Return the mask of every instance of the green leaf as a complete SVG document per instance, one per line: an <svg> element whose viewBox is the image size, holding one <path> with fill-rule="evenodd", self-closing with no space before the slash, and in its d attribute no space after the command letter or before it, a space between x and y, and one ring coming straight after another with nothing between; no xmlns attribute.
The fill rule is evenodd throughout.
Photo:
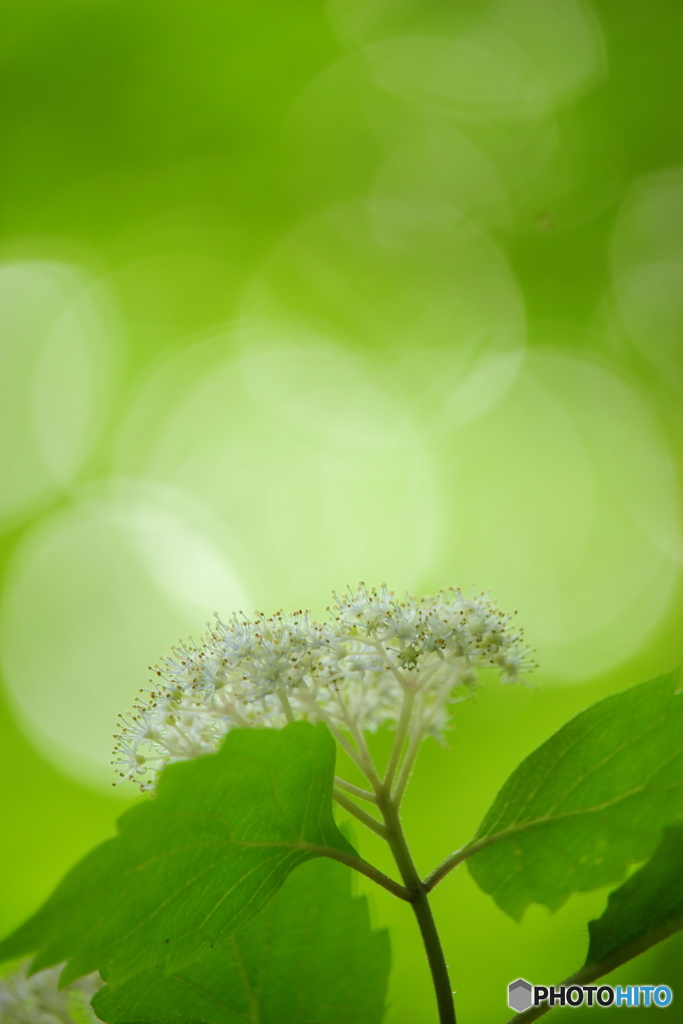
<svg viewBox="0 0 683 1024"><path fill-rule="evenodd" d="M586 891L621 879L628 865L646 860L657 845L663 828L683 815L683 693L677 689L678 673L671 673L601 701L574 718L532 754L509 776L473 840L483 846L467 860L472 877L511 917L519 919L529 902L539 902L555 910L574 892Z"/></svg>
<svg viewBox="0 0 683 1024"><path fill-rule="evenodd" d="M96 969L117 983L153 965L170 972L206 953L214 944L247 922L276 893L291 870L327 849L348 855L355 852L333 823L332 802L335 744L326 727L300 722L281 730L231 730L218 753L165 768L154 797L128 811L119 821L119 835L96 848L69 873L41 909L0 946L0 960L35 952L34 971L67 960L62 984Z"/></svg>
<svg viewBox="0 0 683 1024"><path fill-rule="evenodd" d="M607 973L683 928L683 824L678 823L666 831L659 846L651 859L621 886L610 895L607 907L601 918L589 922L590 944L585 966L599 968L601 975Z"/></svg>
<svg viewBox="0 0 683 1024"><path fill-rule="evenodd" d="M316 859L291 875L275 898L250 923L199 960L168 976L156 967L143 972L117 987L108 985L96 995L93 1005L98 1016L109 1024L127 1024L131 1022L183 1024L198 1020L210 1024L243 1024L246 1019L265 1024L381 1024L390 962L388 932L371 930L366 898L351 896L349 869L330 860Z"/></svg>

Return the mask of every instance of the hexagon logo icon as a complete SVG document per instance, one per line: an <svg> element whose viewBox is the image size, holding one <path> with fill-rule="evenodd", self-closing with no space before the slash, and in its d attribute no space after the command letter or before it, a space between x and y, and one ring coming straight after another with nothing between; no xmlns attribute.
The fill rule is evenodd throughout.
<svg viewBox="0 0 683 1024"><path fill-rule="evenodd" d="M520 978L508 985L508 1004L510 1008L518 1012L522 1012L532 1006L532 985L523 979Z"/></svg>

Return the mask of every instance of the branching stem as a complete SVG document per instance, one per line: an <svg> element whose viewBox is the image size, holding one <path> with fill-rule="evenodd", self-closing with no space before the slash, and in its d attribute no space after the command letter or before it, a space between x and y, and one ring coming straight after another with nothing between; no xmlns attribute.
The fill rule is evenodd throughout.
<svg viewBox="0 0 683 1024"><path fill-rule="evenodd" d="M335 739L370 782L374 785L379 782L374 765L371 761L368 763L347 739L322 708L313 701L311 705L315 712L316 716L322 720L327 726Z"/></svg>
<svg viewBox="0 0 683 1024"><path fill-rule="evenodd" d="M529 820L469 842L445 859L425 880L426 891L431 891L450 871L469 857L490 845L512 836L529 830L545 822L571 818L585 813L585 807L568 811L550 814ZM635 792L643 791L641 786L620 795L613 800L594 805L590 810L601 810L610 806Z"/></svg>
<svg viewBox="0 0 683 1024"><path fill-rule="evenodd" d="M413 892L406 887L395 881L368 862L361 858L351 854L347 854L335 848L308 843L301 843L299 848L318 856L325 856L344 864L362 874L386 889L395 896L407 902L413 902Z"/></svg>
<svg viewBox="0 0 683 1024"><path fill-rule="evenodd" d="M378 796L378 803L389 833L387 840L407 890L410 894L410 902L417 919L431 972L439 1014L439 1024L456 1024L456 1017L449 974L442 947L425 888L421 881L406 842L396 806L389 795Z"/></svg>
<svg viewBox="0 0 683 1024"><path fill-rule="evenodd" d="M284 686L282 685L278 687L277 693L286 719L288 723L294 722L295 718L287 695Z"/></svg>
<svg viewBox="0 0 683 1024"><path fill-rule="evenodd" d="M457 850L443 861L424 881L424 885L427 892L429 892L452 870L474 853L485 846L490 844L492 837L488 837L484 840L479 842L471 842Z"/></svg>
<svg viewBox="0 0 683 1024"><path fill-rule="evenodd" d="M336 775L334 780L336 787L346 791L359 798L363 799L376 805L377 801L376 794L357 786Z"/></svg>
<svg viewBox="0 0 683 1024"><path fill-rule="evenodd" d="M357 805L344 794L335 788L334 793L334 800L363 824L382 838L387 839L388 831L386 827Z"/></svg>
<svg viewBox="0 0 683 1024"><path fill-rule="evenodd" d="M423 738L423 734L418 730L415 731L411 737L405 757L394 789L393 800L397 807L400 806L401 801Z"/></svg>
<svg viewBox="0 0 683 1024"><path fill-rule="evenodd" d="M395 776L400 764L404 746L410 723L410 719L416 693L412 690L405 690L404 692L401 712L384 780L384 786L387 792L391 792Z"/></svg>
<svg viewBox="0 0 683 1024"><path fill-rule="evenodd" d="M364 773L377 793L381 787L381 782L367 744L364 733L349 717L349 728L364 765Z"/></svg>

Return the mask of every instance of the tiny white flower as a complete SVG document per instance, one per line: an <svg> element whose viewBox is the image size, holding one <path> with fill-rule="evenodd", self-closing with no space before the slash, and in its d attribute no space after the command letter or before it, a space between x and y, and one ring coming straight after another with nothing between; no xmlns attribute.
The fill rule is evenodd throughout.
<svg viewBox="0 0 683 1024"><path fill-rule="evenodd" d="M257 612L252 620L240 613L224 622L217 617L200 644L181 644L155 668L159 683L122 723L113 762L122 778L134 778L145 789L153 788L156 773L167 763L194 758L214 751L231 728L282 728L289 720L325 721L339 739L346 733L362 745L362 733L398 723L408 693L412 705L409 734L416 744L426 735L442 740L455 703L466 698L476 684L479 668L490 667L499 670L503 682L515 682L534 665L518 631L511 627L512 616L503 615L483 592L466 598L460 590L449 588L432 597L396 599L384 584L378 591L362 585L335 597L328 623L313 622L307 612L277 613L269 618Z"/></svg>
<svg viewBox="0 0 683 1024"><path fill-rule="evenodd" d="M39 972L28 977L29 959L4 965L0 971L0 1024L98 1024L99 1020L89 1003L103 983L98 973L87 975L60 991L58 986L63 964Z"/></svg>

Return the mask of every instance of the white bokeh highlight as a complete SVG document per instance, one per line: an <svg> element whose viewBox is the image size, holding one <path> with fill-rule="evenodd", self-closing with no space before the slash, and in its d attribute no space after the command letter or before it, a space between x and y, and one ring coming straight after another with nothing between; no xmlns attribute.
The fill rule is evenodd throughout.
<svg viewBox="0 0 683 1024"><path fill-rule="evenodd" d="M331 588L362 579L392 579L400 586L413 587L433 558L434 482L430 455L405 410L383 389L371 365L318 334L282 322L255 321L190 350L152 376L133 404L121 431L116 462L121 472L159 481L200 501L240 542L237 569L254 600L263 611L311 607L319 614L328 602ZM226 615L233 609L224 601L220 608Z"/></svg>
<svg viewBox="0 0 683 1024"><path fill-rule="evenodd" d="M473 580L492 591L503 606L517 607L546 679L577 680L606 672L639 650L668 608L679 576L680 540L680 506L676 474L664 438L638 390L609 367L577 354L538 350L529 354L512 387L487 415L461 427L439 424L433 440L441 452L440 475L444 512L441 572L459 582Z"/></svg>
<svg viewBox="0 0 683 1024"><path fill-rule="evenodd" d="M470 13L458 12L449 5L420 0L328 0L328 14L342 42L351 46L365 46L384 40L404 39L409 36L453 41L457 44L478 46L480 59L474 62L466 79L463 73L468 64L466 53L459 69L446 69L445 76L438 67L433 70L452 93L454 84L461 95L472 97L476 105L493 97L497 106L516 102L528 110L528 103L539 103L539 90L546 93L542 103L570 101L592 86L604 75L606 67L605 47L599 23L589 3L584 0L500 0L481 4ZM506 99L501 96L504 85L510 94Z"/></svg>
<svg viewBox="0 0 683 1024"><path fill-rule="evenodd" d="M388 361L408 352L429 353L438 348L449 351L452 366L458 365L462 383L488 360L520 353L526 343L526 316L520 289L499 246L482 229L451 207L373 201L344 204L300 225L277 246L249 287L242 307L246 316L291 319L315 323L347 344L367 346L368 351L381 352Z"/></svg>
<svg viewBox="0 0 683 1024"><path fill-rule="evenodd" d="M148 686L149 667L179 639L200 634L212 612L220 607L242 606L246 596L229 562L225 529L218 533L202 507L166 489L141 484L112 482L83 494L72 506L30 531L16 552L3 601L0 639L3 675L13 704L27 732L52 761L67 772L96 786L110 786L113 778L110 762L117 716L131 705L140 688Z"/></svg>
<svg viewBox="0 0 683 1024"><path fill-rule="evenodd" d="M620 328L625 331L638 352L668 385L680 390L683 385L683 169L679 168L642 178L633 184L626 195L615 226L611 249L611 261L614 303Z"/></svg>
<svg viewBox="0 0 683 1024"><path fill-rule="evenodd" d="M116 312L108 295L83 270L68 264L36 261L7 264L0 268L0 477L0 525L11 526L72 481L91 452L101 432L120 368L122 335Z"/></svg>

